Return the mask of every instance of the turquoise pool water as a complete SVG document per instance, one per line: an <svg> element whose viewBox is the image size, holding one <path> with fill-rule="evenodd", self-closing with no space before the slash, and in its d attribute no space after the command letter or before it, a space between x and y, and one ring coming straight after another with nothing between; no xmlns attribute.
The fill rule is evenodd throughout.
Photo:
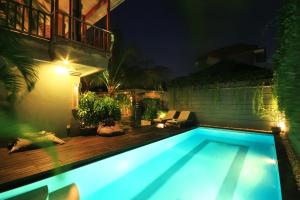
<svg viewBox="0 0 300 200"><path fill-rule="evenodd" d="M8 191L0 194L0 199L6 199L43 186L48 186L48 193L54 193L62 188L71 184L76 184L80 199L94 200L99 199L120 200L133 199L137 200L150 199L174 200L211 199L249 199L253 200L268 199L281 199L281 193L277 160L273 136L246 132L207 128L198 128L193 130L111 157L43 180Z"/></svg>

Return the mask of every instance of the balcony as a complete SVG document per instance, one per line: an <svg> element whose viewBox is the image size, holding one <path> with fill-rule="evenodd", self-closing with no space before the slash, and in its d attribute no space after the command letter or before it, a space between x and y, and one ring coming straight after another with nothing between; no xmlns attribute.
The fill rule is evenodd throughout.
<svg viewBox="0 0 300 200"><path fill-rule="evenodd" d="M98 27L83 20L70 15L61 10L55 8L55 6L51 4L51 10L54 12L46 12L28 5L11 0L0 0L0 15L5 18L6 27L11 31L19 33L43 40L54 44L60 41L66 42L70 42L80 47L84 46L90 48L106 53L111 53L113 36L112 33L104 29Z"/></svg>

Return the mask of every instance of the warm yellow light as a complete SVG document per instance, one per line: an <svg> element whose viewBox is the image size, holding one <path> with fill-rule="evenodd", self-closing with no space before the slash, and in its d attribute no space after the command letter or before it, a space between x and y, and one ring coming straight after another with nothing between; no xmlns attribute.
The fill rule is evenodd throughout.
<svg viewBox="0 0 300 200"><path fill-rule="evenodd" d="M159 128L164 128L165 127L164 123L158 123L156 127Z"/></svg>
<svg viewBox="0 0 300 200"><path fill-rule="evenodd" d="M74 85L73 100L73 108L78 108L79 96L79 88L78 84L76 84Z"/></svg>
<svg viewBox="0 0 300 200"><path fill-rule="evenodd" d="M55 72L60 75L68 75L69 73L69 69L65 67L59 66L58 65L55 69Z"/></svg>
<svg viewBox="0 0 300 200"><path fill-rule="evenodd" d="M264 158L264 161L269 164L273 164L273 165L277 164L277 161L271 158Z"/></svg>
<svg viewBox="0 0 300 200"><path fill-rule="evenodd" d="M161 112L159 115L159 119L160 118L162 119L166 117L166 113L165 112Z"/></svg>
<svg viewBox="0 0 300 200"><path fill-rule="evenodd" d="M70 64L70 61L66 58L67 59L63 59L63 63L66 65Z"/></svg>
<svg viewBox="0 0 300 200"><path fill-rule="evenodd" d="M278 127L280 127L281 131L285 132L286 130L286 125L284 121L280 121L278 124Z"/></svg>

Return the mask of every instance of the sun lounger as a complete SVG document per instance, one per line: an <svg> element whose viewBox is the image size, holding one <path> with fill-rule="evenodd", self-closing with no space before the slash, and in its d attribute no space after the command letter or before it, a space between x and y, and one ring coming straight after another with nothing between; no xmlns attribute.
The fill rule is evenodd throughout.
<svg viewBox="0 0 300 200"><path fill-rule="evenodd" d="M159 123L164 123L168 120L173 119L175 115L177 112L176 110L169 110L164 118L160 118L154 119L154 122Z"/></svg>
<svg viewBox="0 0 300 200"><path fill-rule="evenodd" d="M175 118L166 121L165 125L168 127L172 126L181 127L182 125L188 123L186 122L190 122L189 117L190 117L190 113L192 112L189 111L181 111L180 114L177 119L173 119Z"/></svg>

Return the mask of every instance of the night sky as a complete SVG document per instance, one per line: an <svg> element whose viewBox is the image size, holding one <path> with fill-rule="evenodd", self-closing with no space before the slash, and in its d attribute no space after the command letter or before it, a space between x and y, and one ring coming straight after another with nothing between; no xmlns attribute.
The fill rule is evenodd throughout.
<svg viewBox="0 0 300 200"><path fill-rule="evenodd" d="M149 1L145 0L124 0L126 1L113 11L111 15L111 22L112 30L116 29L120 30L126 46L134 46L139 48L143 53L144 57L151 60L157 65L162 65L170 68L173 77L184 75L196 70L194 63L197 58L211 50L238 43L256 44L267 49L269 61L276 47L276 37L277 17L280 6L280 0L188 0L153 0Z"/></svg>

